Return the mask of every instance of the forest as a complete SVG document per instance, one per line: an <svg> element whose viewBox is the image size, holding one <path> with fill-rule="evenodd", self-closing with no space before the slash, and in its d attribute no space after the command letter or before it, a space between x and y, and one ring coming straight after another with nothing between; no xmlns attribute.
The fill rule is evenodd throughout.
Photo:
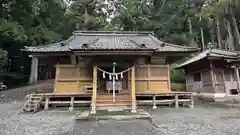
<svg viewBox="0 0 240 135"><path fill-rule="evenodd" d="M228 50L240 50L240 36L239 32L240 16L240 0L1 0L0 3L1 8L0 13L0 74L0 79L10 85L17 82L20 84L27 82L29 71L30 62L28 57L20 51L25 46L33 46L44 45L63 40L69 37L74 29L85 30L116 30L139 31L153 31L158 38L163 41L180 45L198 47L204 49L208 48L209 46ZM179 80L175 78L181 77L177 71L173 71L173 80Z"/></svg>

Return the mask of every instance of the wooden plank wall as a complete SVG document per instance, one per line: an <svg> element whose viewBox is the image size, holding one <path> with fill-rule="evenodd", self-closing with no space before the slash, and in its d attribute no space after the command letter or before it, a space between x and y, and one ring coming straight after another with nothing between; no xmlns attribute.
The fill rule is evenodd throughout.
<svg viewBox="0 0 240 135"><path fill-rule="evenodd" d="M205 70L201 71L203 85L202 88L203 86L203 91L201 92L212 93L214 92L214 88L213 88L211 75L210 70Z"/></svg>
<svg viewBox="0 0 240 135"><path fill-rule="evenodd" d="M68 65L57 65L56 68L55 88L54 92L59 93L85 93L85 86L93 84L92 83L92 74L87 66Z"/></svg>
<svg viewBox="0 0 240 135"><path fill-rule="evenodd" d="M147 92L151 93L158 92L167 92L171 91L171 89L169 67L168 65L139 65L138 67L137 65L135 70L136 74L135 76L136 76L135 80L136 86L136 93Z"/></svg>

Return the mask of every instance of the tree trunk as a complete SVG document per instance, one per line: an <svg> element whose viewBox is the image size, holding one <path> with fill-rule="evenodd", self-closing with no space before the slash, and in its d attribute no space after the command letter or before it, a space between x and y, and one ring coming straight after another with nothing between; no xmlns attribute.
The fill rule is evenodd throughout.
<svg viewBox="0 0 240 135"><path fill-rule="evenodd" d="M236 42L235 46L236 44L235 49L236 49L240 50L240 45L239 47L240 43L240 36L237 24L235 15L234 14L232 10L232 8L230 5L229 12L231 18L234 34L234 36L236 40L235 44Z"/></svg>
<svg viewBox="0 0 240 135"><path fill-rule="evenodd" d="M218 44L218 48L222 49L221 40L220 30L219 21L220 20L216 19L217 31L217 38Z"/></svg>
<svg viewBox="0 0 240 135"><path fill-rule="evenodd" d="M210 36L210 42L214 45L215 45L214 42L214 34L213 27L213 23L211 18L208 18L208 23L210 24L208 24Z"/></svg>
<svg viewBox="0 0 240 135"><path fill-rule="evenodd" d="M227 42L228 40L228 46L230 50L235 50L234 45L234 41L232 33L231 26L230 22L226 19L227 28L228 36Z"/></svg>
<svg viewBox="0 0 240 135"><path fill-rule="evenodd" d="M204 37L203 32L203 28L201 26L200 30L201 38L202 49L204 50L205 48ZM199 19L201 23L202 20L201 15Z"/></svg>
<svg viewBox="0 0 240 135"><path fill-rule="evenodd" d="M192 24L191 19L192 18L188 17L188 23L189 29L189 33L191 37L191 42L190 43L191 45L195 45L194 38L193 37Z"/></svg>

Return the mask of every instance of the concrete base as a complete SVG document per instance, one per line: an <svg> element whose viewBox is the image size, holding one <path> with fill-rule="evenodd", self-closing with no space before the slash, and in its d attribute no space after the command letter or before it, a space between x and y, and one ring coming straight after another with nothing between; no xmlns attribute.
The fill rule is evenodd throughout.
<svg viewBox="0 0 240 135"><path fill-rule="evenodd" d="M91 116L88 111L84 111L83 113L77 115L75 119L78 120L90 121L105 120L127 120L142 119L151 119L151 115L150 114L146 112L140 111L140 113L128 115L112 115L96 116Z"/></svg>
<svg viewBox="0 0 240 135"><path fill-rule="evenodd" d="M131 113L137 113L137 111L135 110L131 110Z"/></svg>
<svg viewBox="0 0 240 135"><path fill-rule="evenodd" d="M96 114L96 111L91 111L90 114Z"/></svg>
<svg viewBox="0 0 240 135"><path fill-rule="evenodd" d="M239 102L240 104L240 95L228 95L225 93L199 93L195 95L197 97L202 100L217 102Z"/></svg>
<svg viewBox="0 0 240 135"><path fill-rule="evenodd" d="M157 106L153 106L153 109L157 109Z"/></svg>
<svg viewBox="0 0 240 135"><path fill-rule="evenodd" d="M74 107L69 107L69 111L72 112L74 109Z"/></svg>
<svg viewBox="0 0 240 135"><path fill-rule="evenodd" d="M226 95L226 93L197 93L193 96L195 96L201 99L209 101L214 101L223 100Z"/></svg>

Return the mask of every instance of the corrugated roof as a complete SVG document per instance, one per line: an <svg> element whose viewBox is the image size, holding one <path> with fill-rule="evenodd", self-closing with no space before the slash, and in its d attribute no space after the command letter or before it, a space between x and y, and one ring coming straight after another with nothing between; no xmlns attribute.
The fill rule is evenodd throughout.
<svg viewBox="0 0 240 135"><path fill-rule="evenodd" d="M226 58L230 58L232 59L237 58L235 59L239 58L239 52L235 51L231 51L219 49L210 49L206 50L202 52L198 53L184 61L184 62L180 64L175 68L179 68L187 65L200 60L205 58L209 56L214 57Z"/></svg>
<svg viewBox="0 0 240 135"><path fill-rule="evenodd" d="M75 31L71 37L68 40L48 45L35 47L26 47L25 51L34 52L64 52L73 50L77 50L81 49L86 50L92 49L90 50L109 50L107 49L114 50L143 50L150 49L154 50L158 52L179 52L196 51L197 49L198 48L175 45L167 43L162 42L152 35L151 36L152 32L136 32L116 31Z"/></svg>

